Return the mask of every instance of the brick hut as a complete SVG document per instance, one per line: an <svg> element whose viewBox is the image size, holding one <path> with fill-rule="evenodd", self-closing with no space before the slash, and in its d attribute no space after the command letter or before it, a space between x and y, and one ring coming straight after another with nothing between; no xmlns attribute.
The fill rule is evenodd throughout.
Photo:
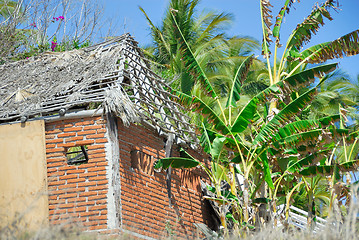
<svg viewBox="0 0 359 240"><path fill-rule="evenodd" d="M168 232L183 237L192 237L196 235L195 223L209 223L210 217L202 200L200 180L207 177L199 170L172 170L172 172L154 172L153 165L156 159L178 155L179 146L185 148L200 159L202 155L196 151L197 139L188 117L180 106L171 100L170 88L153 72L134 39L127 34L85 49L59 53L49 52L29 59L0 66L0 152L1 156L0 181L0 215L6 218L2 225L10 223L18 213L27 212L23 219L30 227L36 228L41 224L64 224L75 221L86 231L94 230L107 233L117 233L126 232L141 238L157 238L163 236Z"/></svg>

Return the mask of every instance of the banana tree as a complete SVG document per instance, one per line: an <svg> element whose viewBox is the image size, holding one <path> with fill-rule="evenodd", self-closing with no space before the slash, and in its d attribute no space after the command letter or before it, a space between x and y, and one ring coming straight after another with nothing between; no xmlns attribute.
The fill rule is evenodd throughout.
<svg viewBox="0 0 359 240"><path fill-rule="evenodd" d="M183 61L187 71L201 88L203 94L199 96L176 92L178 102L201 115L204 125L199 126L203 133L213 132L212 138L207 141L203 142L203 148L211 153L209 146L216 143L221 139L222 152L228 156L226 164L218 163L230 169L238 163L244 179L242 194L243 221L246 225L250 221L249 210L250 205L258 200L257 193L262 183L261 179L253 176L260 175L269 188L268 195L259 195L260 199L266 196L273 199L274 203L277 191L287 173L285 169L280 170L280 166L300 166L300 171L296 169L296 174L304 176L309 170L314 168L318 171L328 168L320 163L318 167L318 159L325 158L332 153L333 147L330 142L338 136L345 137L348 131L336 128L335 123L339 116L330 116L324 119L312 120L301 120L301 114L308 106L316 94L318 86L300 94L300 90L313 84L316 79L325 80L324 75L336 69L337 63L304 68L308 60L313 61L315 53L300 60L300 54L295 59L291 54L300 48L305 39L301 38L305 29L312 29L312 25L306 22L298 26L289 39L286 47L290 52L286 50L280 64L274 64L274 69L270 68L269 53L269 29L267 25L269 1L260 1L264 25L263 52L267 59L268 71L271 85L253 97L243 107L238 104L243 97L242 87L254 58L251 56L244 60L237 69L228 93L224 99L217 92L180 29L175 19L175 11L171 13L180 35L182 39L181 46ZM311 17L328 16L326 7L334 5L328 0L319 10L314 10ZM187 166L183 159L161 159L170 162L169 166ZM274 31L274 36L279 29L285 12L282 8ZM291 5L292 1L286 1L285 10ZM289 73L285 72L289 69Z"/></svg>
<svg viewBox="0 0 359 240"><path fill-rule="evenodd" d="M229 92L225 100L221 100L219 95L208 78L204 70L198 62L190 47L178 26L176 27L182 38L182 51L185 66L190 74L195 77L197 83L201 86L203 93L209 97L209 102L197 96L190 96L181 92L175 92L178 96L177 101L191 109L201 114L204 122L210 122L212 126L208 129L202 125L201 128L203 134L210 131L214 133L214 137L203 144L204 148L208 150L210 154L213 154L208 146L217 143L220 138L222 148L229 149L224 152L234 152L234 158L227 160L229 169L235 164L240 164L240 169L244 177L243 202L243 220L247 223L249 219L248 211L249 207L249 197L254 195L248 191L258 189L258 185L251 180L251 173L259 170L270 188L275 189L271 177L271 171L269 163L273 159L268 159L269 155L269 147L275 138L273 138L277 129L294 120L296 115L311 101L316 91L316 88L311 89L292 101L289 99L290 104L285 104L287 98L292 92L297 90L314 82L315 78L336 69L336 64L331 64L315 67L287 77L281 81L274 84L253 97L244 107L240 108L237 104L241 97L242 86L253 60L253 56L247 57L237 69ZM268 103L274 100L280 102L281 110L269 122L265 115L269 113L262 109L268 108ZM178 163L169 159L162 160L163 161L170 161L174 166ZM297 133L298 129L294 128L291 134ZM211 157L215 159L216 155Z"/></svg>
<svg viewBox="0 0 359 240"><path fill-rule="evenodd" d="M260 0L260 8L263 34L262 45L262 53L266 59L267 66L269 74L270 83L275 84L295 75L305 72L309 64L321 64L329 60L354 55L359 53L359 30L356 30L341 37L333 41L315 45L306 49L304 47L319 30L324 24L324 19L333 20L329 10L334 9L339 2L334 0L328 0L321 4L314 7L312 11L307 18L294 29L284 45L284 50L280 58L278 49L282 47L280 35L282 25L285 15L289 13L291 7L295 1L291 0L284 1L284 4L275 19L275 24L272 26L273 17L271 13L272 6L269 0ZM319 129L312 126L305 130L301 128L300 133L295 133L290 131L293 135L273 143L274 148L272 157L280 165L293 161L299 164L302 160L307 161L306 157L313 158L308 166L311 169L331 169L333 166L325 165L322 161L319 168L317 168L318 161L314 161L314 151L318 156L320 152L324 159L328 159L329 156L333 156L334 148L328 148L329 142L316 146L310 143L324 142L321 140L330 137L332 142L338 134L344 133L339 128L337 132L332 122L331 131L320 129L330 135L323 134L318 132ZM298 140L302 139L301 143L306 143L305 150L308 150L305 155L297 150L304 149L302 144L299 148L293 147L280 150L278 146L286 142L293 143L294 139ZM269 107L269 117L277 118L278 107L282 104L280 101L272 101ZM297 98L299 94L294 89L291 96L283 101L285 104ZM303 170L295 174L301 176L307 171ZM283 178L277 178L278 187L279 185ZM271 62L271 49L275 53ZM274 42L274 47L269 46L271 42ZM346 143L341 140L341 144ZM321 78L325 76L317 76ZM278 154L283 156L277 156Z"/></svg>

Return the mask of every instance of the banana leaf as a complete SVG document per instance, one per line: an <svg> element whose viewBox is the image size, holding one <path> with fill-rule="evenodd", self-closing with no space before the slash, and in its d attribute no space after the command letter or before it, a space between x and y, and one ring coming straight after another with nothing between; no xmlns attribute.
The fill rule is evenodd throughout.
<svg viewBox="0 0 359 240"><path fill-rule="evenodd" d="M338 171L345 172L354 171L358 170L359 164L359 160L353 160L355 161L351 161L344 163L336 165L328 165L310 166L305 168L299 172L302 176L312 176L319 175L328 176L332 175L336 167L340 170Z"/></svg>
<svg viewBox="0 0 359 240"><path fill-rule="evenodd" d="M259 157L263 165L263 172L265 180L270 188L273 189L274 189L274 185L271 176L271 172L268 161L267 155L267 151L264 151Z"/></svg>
<svg viewBox="0 0 359 240"><path fill-rule="evenodd" d="M342 58L346 56L351 56L359 54L359 29L358 29L339 38L331 42L322 43L322 44L315 45L301 52L299 58L302 61L306 59L308 63L321 63L331 59Z"/></svg>
<svg viewBox="0 0 359 240"><path fill-rule="evenodd" d="M231 104L234 108L236 106L236 102L240 99L240 95L243 81L246 77L253 60L253 53L252 55L246 58L241 64L237 70L232 83L228 97L226 105L227 109Z"/></svg>
<svg viewBox="0 0 359 240"><path fill-rule="evenodd" d="M212 122L216 131L223 132L221 133L226 134L230 133L230 129L227 126L217 114L214 110L214 109L207 105L206 103L196 96L192 96L192 97L184 93L177 91L176 92L176 93L179 98L177 101L181 104L203 115L204 116L208 117L209 121Z"/></svg>
<svg viewBox="0 0 359 240"><path fill-rule="evenodd" d="M280 31L284 16L285 16L285 13L289 13L289 10L291 6L295 0L286 0L286 1L280 11L276 18L276 20L275 24L273 28L273 36L277 39L276 42L277 43L279 43L280 37Z"/></svg>
<svg viewBox="0 0 359 240"><path fill-rule="evenodd" d="M329 12L329 9L334 7L333 1L327 1L320 6L315 8L310 14L302 23L298 24L296 28L292 33L289 38L287 42L287 49L288 49L287 53L293 50L299 50L303 45L311 40L313 34L316 34L320 27L324 25L324 18L327 18L329 20L333 20Z"/></svg>
<svg viewBox="0 0 359 240"><path fill-rule="evenodd" d="M160 169L161 167L164 169L168 169L169 167L176 168L193 168L199 165L200 162L194 159L179 157L171 157L169 158L164 158L160 159L155 163L154 168L156 169Z"/></svg>
<svg viewBox="0 0 359 240"><path fill-rule="evenodd" d="M262 129L256 137L253 142L255 144L259 144L265 142L268 137L275 134L278 129L283 125L288 123L290 119L294 116L300 111L312 100L315 93L316 93L316 89L314 88L306 92L296 99L290 103L284 108L276 115L274 116L272 120L267 123Z"/></svg>

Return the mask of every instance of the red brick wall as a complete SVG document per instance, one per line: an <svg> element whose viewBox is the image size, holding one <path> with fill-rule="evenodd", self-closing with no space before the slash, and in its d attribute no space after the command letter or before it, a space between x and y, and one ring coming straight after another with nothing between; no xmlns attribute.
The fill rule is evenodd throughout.
<svg viewBox="0 0 359 240"><path fill-rule="evenodd" d="M192 223L205 222L203 217L207 218L200 187L200 171L186 170L172 170L172 207L170 207L167 192L165 172L156 173L153 169L153 163L159 158L164 157L164 139L153 132L141 126L133 125L126 129L118 120L118 129L121 196L121 227L126 230L152 237L157 237L165 236L169 233L178 236L195 236L197 231ZM108 228L107 216L108 212L107 199L109 184L105 167L109 167L106 159L105 146L107 142L106 134L106 121L99 117L90 117L52 122L46 124L46 150L48 174L50 222L57 224L75 220L84 226L84 230L104 230ZM83 145L88 145L89 162L85 164L79 165L68 165L65 152L68 147ZM138 150L138 154L144 156L131 165L131 150ZM177 146L173 146L173 154L178 155ZM197 154L192 150L193 155Z"/></svg>
<svg viewBox="0 0 359 240"><path fill-rule="evenodd" d="M152 237L158 237L170 234L180 237L185 237L186 235L190 237L196 236L197 230L192 223L206 223L207 213L202 201L202 195L200 187L200 177L203 173L191 170L172 170L172 207L169 206L166 183L166 173L163 171L158 173L153 171L153 165L156 160L165 156L164 147L165 143L163 139L144 127L132 125L128 128L119 123L119 135L121 188L122 220L124 229ZM138 161L138 167L133 167L137 164L131 164L131 150L136 150L144 153L142 159ZM173 155L178 155L177 147L175 144ZM191 154L197 155L192 150Z"/></svg>
<svg viewBox="0 0 359 240"><path fill-rule="evenodd" d="M48 175L49 197L49 218L50 222L55 224L64 223L71 221L79 221L84 226L86 230L107 229L107 199L108 179L106 179L106 170L107 162L105 156L105 144L107 140L105 136L106 128L105 121L100 117L64 120L53 122L46 124L46 151ZM89 159L88 163L80 165L68 165L65 153L66 148L80 145L88 145L88 149Z"/></svg>

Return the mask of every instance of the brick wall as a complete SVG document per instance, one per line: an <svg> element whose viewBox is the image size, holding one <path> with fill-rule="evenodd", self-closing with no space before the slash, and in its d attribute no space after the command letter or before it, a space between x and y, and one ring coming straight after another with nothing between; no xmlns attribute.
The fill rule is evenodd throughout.
<svg viewBox="0 0 359 240"><path fill-rule="evenodd" d="M171 186L172 196L172 207L169 206L169 201L167 193L166 178L166 173L163 171L158 173L153 171L153 165L156 160L165 156L164 147L165 143L163 139L144 127L132 125L128 128L119 123L119 131L121 187L122 218L123 228L130 231L135 232L152 237L166 236L170 234L180 237L193 237L197 235L197 230L192 223L206 223L208 218L207 209L203 204L200 186L200 181L201 175L204 176L202 172L190 170L172 170L172 182ZM178 146L173 146L174 150L172 154L178 156ZM190 154L198 155L193 150Z"/></svg>
<svg viewBox="0 0 359 240"><path fill-rule="evenodd" d="M108 180L106 177L106 172L107 162L105 157L106 129L105 121L100 117L92 117L90 118L84 118L74 119L52 122L46 124L46 151L48 175L49 201L49 218L50 222L55 224L66 223L70 221L78 221L84 226L86 230L107 229L107 198ZM77 165L68 165L65 153L68 147L88 145L88 163Z"/></svg>
<svg viewBox="0 0 359 240"><path fill-rule="evenodd" d="M197 230L192 224L198 222L206 222L208 212L202 202L202 196L200 186L200 178L204 176L202 172L190 170L172 170L172 207L170 207L167 192L165 172L156 173L153 169L153 163L159 158L164 157L164 139L153 132L141 126L132 125L128 128L124 127L119 119L118 123L119 159L121 194L121 213L120 217L121 227L125 230L156 238L170 234L181 237L190 236L196 236ZM52 122L46 124L46 152L48 172L49 200L49 215L50 222L55 224L66 223L70 221L78 221L87 230L100 230L105 231L108 227L109 211L108 205L109 173L105 170L110 168L105 152L107 140L106 127L106 121L99 117L90 117ZM71 165L67 164L66 152L68 148L81 145L88 145L88 162L80 165ZM177 146L173 146L173 154L178 155ZM193 150L191 154L199 156Z"/></svg>

